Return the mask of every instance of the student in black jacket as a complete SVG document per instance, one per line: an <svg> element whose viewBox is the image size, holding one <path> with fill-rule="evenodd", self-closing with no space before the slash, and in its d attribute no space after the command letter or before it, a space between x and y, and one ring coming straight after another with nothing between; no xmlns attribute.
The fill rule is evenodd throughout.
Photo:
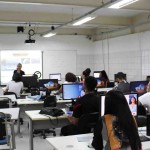
<svg viewBox="0 0 150 150"><path fill-rule="evenodd" d="M79 133L78 122L79 120L82 115L85 114L94 112L98 112L99 110L99 98L95 95L94 91L97 84L97 82L95 78L91 76L85 78L84 85L85 95L77 100L74 106L73 107L73 114L72 116L68 116L68 120L69 120L71 124L67 126L62 127L61 132L61 134L65 136L70 135L74 135L79 134L82 132L80 131Z"/></svg>

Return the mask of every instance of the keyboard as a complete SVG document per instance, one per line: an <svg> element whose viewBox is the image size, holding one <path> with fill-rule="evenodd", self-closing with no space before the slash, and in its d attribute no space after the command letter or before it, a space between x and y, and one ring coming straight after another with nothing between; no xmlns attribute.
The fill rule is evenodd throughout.
<svg viewBox="0 0 150 150"><path fill-rule="evenodd" d="M150 141L150 138L147 137L143 135L141 136L140 137L141 142Z"/></svg>

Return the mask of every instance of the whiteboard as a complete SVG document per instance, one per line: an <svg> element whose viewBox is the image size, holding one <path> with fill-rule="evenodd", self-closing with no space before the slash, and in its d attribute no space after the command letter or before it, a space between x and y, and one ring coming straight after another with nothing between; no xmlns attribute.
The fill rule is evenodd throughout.
<svg viewBox="0 0 150 150"><path fill-rule="evenodd" d="M49 78L49 74L52 73L61 73L62 77L63 78L64 78L66 73L68 72L72 72L72 73L76 74L76 60L77 54L75 50L66 51L62 50L60 51L44 51L43 54L43 78L47 79Z"/></svg>

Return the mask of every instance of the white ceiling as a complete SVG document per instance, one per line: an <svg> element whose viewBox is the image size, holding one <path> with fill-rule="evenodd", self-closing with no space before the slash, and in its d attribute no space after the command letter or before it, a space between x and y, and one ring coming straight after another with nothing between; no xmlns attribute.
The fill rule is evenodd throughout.
<svg viewBox="0 0 150 150"><path fill-rule="evenodd" d="M150 9L150 0L140 0L136 2L121 9L111 9L107 8L108 6L103 7L103 3L104 4L110 3L111 0L53 0L19 0L21 1L15 0L6 0L4 1L0 1L0 34L4 33L13 34L17 33L16 27L20 25L26 28L24 33L27 33L30 28L37 28L37 33L41 34L51 30L52 25L57 28L60 24L63 27L56 29L58 34L66 34L66 35L70 34L89 35L94 36L101 32L110 31L126 27L146 21L146 19L149 19ZM100 8L91 14L97 15L96 19L93 20L79 27L74 27L68 23L79 17L83 16L95 8ZM31 25L29 28L29 23Z"/></svg>

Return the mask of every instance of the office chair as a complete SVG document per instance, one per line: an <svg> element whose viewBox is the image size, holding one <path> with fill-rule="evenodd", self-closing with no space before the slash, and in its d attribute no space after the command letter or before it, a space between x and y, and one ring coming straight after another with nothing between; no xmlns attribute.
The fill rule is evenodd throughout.
<svg viewBox="0 0 150 150"><path fill-rule="evenodd" d="M7 146L8 150L14 150L16 148L15 141L14 125L12 121L11 120L11 116L9 114L5 114L1 112L0 113L0 132L1 130L0 135L0 145L3 145ZM8 131L9 129L9 133L8 135Z"/></svg>
<svg viewBox="0 0 150 150"><path fill-rule="evenodd" d="M44 101L44 102L43 106L46 107L56 107L57 103L56 100L56 96L47 96ZM35 129L34 134L36 133L43 132L41 134L44 140L46 138L46 134L44 133L53 133L53 136L56 136L56 132L54 130L46 129L48 130L44 129L45 130L36 130Z"/></svg>
<svg viewBox="0 0 150 150"><path fill-rule="evenodd" d="M11 99L10 99L6 97L0 97L0 108L10 108L11 106Z"/></svg>
<svg viewBox="0 0 150 150"><path fill-rule="evenodd" d="M12 92L5 92L4 95L15 95L15 96L17 100L17 96L16 93ZM20 118L20 124L23 125L23 118ZM13 107L17 107L17 104L16 101L13 105Z"/></svg>
<svg viewBox="0 0 150 150"><path fill-rule="evenodd" d="M4 95L15 95L15 96L17 100L17 96L16 93L12 92L5 92Z"/></svg>
<svg viewBox="0 0 150 150"><path fill-rule="evenodd" d="M139 105L138 108L138 117L137 115L136 120L138 127L142 127L146 126L147 117L146 116L148 112L149 114L149 106L147 105Z"/></svg>
<svg viewBox="0 0 150 150"><path fill-rule="evenodd" d="M79 120L78 125L79 134L83 134L92 132L92 128L93 130L99 118L99 112L92 112L94 113L90 113L82 115Z"/></svg>

